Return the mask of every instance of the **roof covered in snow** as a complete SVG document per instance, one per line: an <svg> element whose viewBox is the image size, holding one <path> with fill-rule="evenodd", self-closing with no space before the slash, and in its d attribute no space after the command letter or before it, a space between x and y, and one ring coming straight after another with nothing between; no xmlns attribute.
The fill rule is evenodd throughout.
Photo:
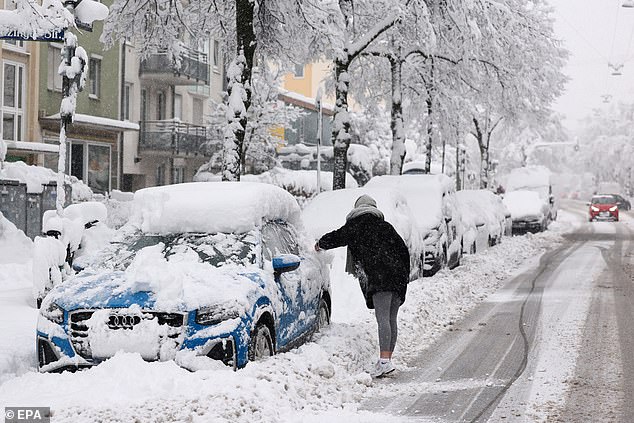
<svg viewBox="0 0 634 423"><path fill-rule="evenodd" d="M265 221L279 219L295 224L299 223L300 210L296 200L286 191L273 185L253 182L195 182L142 189L135 192L131 222L146 233L170 233L199 232L214 233L218 232L237 233L246 232L260 225Z"/></svg>

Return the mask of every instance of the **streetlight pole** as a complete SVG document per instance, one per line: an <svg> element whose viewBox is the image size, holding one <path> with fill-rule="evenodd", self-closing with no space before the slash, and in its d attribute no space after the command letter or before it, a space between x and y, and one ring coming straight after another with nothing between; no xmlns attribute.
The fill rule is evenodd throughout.
<svg viewBox="0 0 634 423"><path fill-rule="evenodd" d="M317 146L316 150L317 158L317 172L316 170L317 178L317 193L319 194L321 191L321 178L320 174L321 170L321 160L320 149L322 141L322 103L322 91L321 87L317 90L316 99L316 106L318 114L318 118L317 120L318 124L317 133Z"/></svg>
<svg viewBox="0 0 634 423"><path fill-rule="evenodd" d="M60 129L59 144L58 169L56 185L56 210L58 215L62 217L65 200L64 180L66 164L66 132L68 124L72 123L75 111L76 103L76 95L82 88L78 78L81 78L86 66L85 60L80 59L80 69L78 73L71 78L68 71L72 67L76 52L77 46L77 37L69 31L66 31L64 38L63 57L64 69L62 72L62 99L60 109ZM81 1L65 0L64 7L74 16L75 9Z"/></svg>

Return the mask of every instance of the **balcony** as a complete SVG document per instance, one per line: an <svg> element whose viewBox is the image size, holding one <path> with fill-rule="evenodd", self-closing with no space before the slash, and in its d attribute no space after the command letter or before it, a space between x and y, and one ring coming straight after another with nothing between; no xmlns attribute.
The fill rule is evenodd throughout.
<svg viewBox="0 0 634 423"><path fill-rule="evenodd" d="M204 126L190 124L181 122L177 120L164 120L160 121L140 121L139 154L148 153L155 153L173 156L192 156L201 155L209 158L213 153L220 150L221 146L221 140L212 138L210 130Z"/></svg>
<svg viewBox="0 0 634 423"><path fill-rule="evenodd" d="M147 59L141 61L139 69L139 77L145 80L154 80L173 85L208 85L210 76L209 73L208 55L189 48L184 48L179 67L177 62L172 59L166 52L162 52L150 55Z"/></svg>

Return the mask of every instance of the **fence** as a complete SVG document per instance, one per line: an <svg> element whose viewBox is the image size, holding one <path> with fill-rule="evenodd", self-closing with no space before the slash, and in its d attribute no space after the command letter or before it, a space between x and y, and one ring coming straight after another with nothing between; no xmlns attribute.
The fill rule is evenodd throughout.
<svg viewBox="0 0 634 423"><path fill-rule="evenodd" d="M56 183L52 181L46 184L43 184L41 193L33 193L27 192L27 185L14 180L4 180L0 179L0 212L19 229L32 239L41 234L42 218L44 211L55 209L57 196L56 187ZM70 185L65 185L65 204L70 204L72 191Z"/></svg>

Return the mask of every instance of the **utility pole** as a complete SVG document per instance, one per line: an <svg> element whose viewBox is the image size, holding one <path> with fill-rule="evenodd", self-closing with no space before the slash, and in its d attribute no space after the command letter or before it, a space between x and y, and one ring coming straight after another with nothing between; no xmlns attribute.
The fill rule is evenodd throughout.
<svg viewBox="0 0 634 423"><path fill-rule="evenodd" d="M322 91L321 87L317 90L316 99L316 106L318 114L317 123L318 121L317 136L317 146L316 150L317 158L317 167L316 171L317 177L317 193L319 194L321 191L321 179L320 175L321 169L321 160L320 149L322 142L323 131L322 130Z"/></svg>

